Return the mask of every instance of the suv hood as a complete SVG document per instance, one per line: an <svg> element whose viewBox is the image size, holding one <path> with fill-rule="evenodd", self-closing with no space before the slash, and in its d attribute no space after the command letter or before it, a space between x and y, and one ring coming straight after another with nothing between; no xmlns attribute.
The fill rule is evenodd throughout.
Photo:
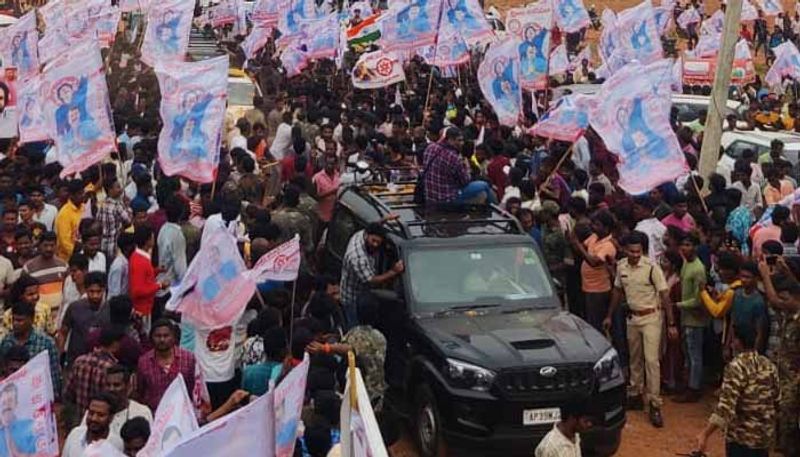
<svg viewBox="0 0 800 457"><path fill-rule="evenodd" d="M416 321L428 338L448 357L458 359L494 370L533 365L568 363L595 363L610 347L609 342L591 326L576 316L559 310L528 310L512 313L487 313L483 314L469 313L421 319Z"/></svg>

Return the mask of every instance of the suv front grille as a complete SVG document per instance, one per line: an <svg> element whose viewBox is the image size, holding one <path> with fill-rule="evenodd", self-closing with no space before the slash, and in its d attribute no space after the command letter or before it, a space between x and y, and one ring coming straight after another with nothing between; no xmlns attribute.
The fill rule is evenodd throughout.
<svg viewBox="0 0 800 457"><path fill-rule="evenodd" d="M577 365L546 366L550 368L555 368L555 373L550 376L545 375L548 370L542 370L546 367L539 367L521 370L510 370L501 372L496 383L502 392L509 395L528 395L534 393L551 393L568 391L583 390L589 391L593 386L594 374L592 365L587 364Z"/></svg>

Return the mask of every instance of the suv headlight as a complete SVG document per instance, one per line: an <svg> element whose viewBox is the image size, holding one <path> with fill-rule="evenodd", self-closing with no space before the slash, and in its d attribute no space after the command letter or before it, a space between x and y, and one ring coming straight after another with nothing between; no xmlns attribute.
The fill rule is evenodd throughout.
<svg viewBox="0 0 800 457"><path fill-rule="evenodd" d="M446 358L447 365L445 368L445 374L451 385L458 388L469 389L482 392L488 391L492 384L496 375L494 372L485 368L457 360Z"/></svg>
<svg viewBox="0 0 800 457"><path fill-rule="evenodd" d="M594 366L595 375L598 383L599 391L605 391L625 383L618 354L614 348L611 348L598 360Z"/></svg>

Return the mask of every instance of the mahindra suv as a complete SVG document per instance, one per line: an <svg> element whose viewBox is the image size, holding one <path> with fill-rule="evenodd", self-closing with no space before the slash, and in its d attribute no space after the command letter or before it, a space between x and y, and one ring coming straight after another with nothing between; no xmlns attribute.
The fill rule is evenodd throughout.
<svg viewBox="0 0 800 457"><path fill-rule="evenodd" d="M581 437L585 455L611 455L616 451L625 419L625 383L617 353L600 333L576 316L563 310L538 248L512 216L495 206L426 209L413 203L413 184L352 186L341 189L327 235L324 262L329 272L338 272L349 239L357 231L393 212L399 218L387 224L387 242L378 262L384 272L397 260L404 260L405 271L390 288L371 291L381 305L381 330L387 338L386 379L389 385L388 406L407 418L422 456L476 453L480 455L532 455L536 445L560 417L559 405L572 398L586 398L598 416L593 430Z"/></svg>

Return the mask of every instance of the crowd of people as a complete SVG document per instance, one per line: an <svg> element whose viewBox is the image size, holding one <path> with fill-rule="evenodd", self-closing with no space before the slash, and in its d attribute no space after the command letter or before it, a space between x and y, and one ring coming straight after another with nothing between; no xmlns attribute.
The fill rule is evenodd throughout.
<svg viewBox="0 0 800 457"><path fill-rule="evenodd" d="M107 76L119 151L79 175L63 178L51 144L0 140L0 302L3 306L0 347L4 378L41 352L48 351L65 457L79 457L89 443L105 439L131 457L147 443L154 413L169 384L180 374L193 398L204 381L211 405L201 409L201 423L216 420L261 394L311 354L303 432L296 455L325 456L338 444L339 409L347 352L355 352L387 444L397 441L397 427L384 406L386 340L379 330L378 304L358 297L369 288L390 284L405 270L402 261L380 272L376 260L386 235L380 222L352 235L340 272L326 271L320 258L340 187L361 180L418 180L425 185L425 204L460 203L498 205L514 217L539 246L564 307L607 336L621 355L629 381L628 410L644 410L654 427L664 426L663 400L696 403L719 387L719 402L695 446L700 451L717 428L724 429L728 456L766 455L773 446L788 456L800 456L800 267L798 214L793 204L781 205L797 188L798 171L776 140L767 154L748 149L731 165L705 177L696 172L706 116L684 126L673 112L673 126L692 172L642 195L630 196L618 186L617 160L591 128L573 145L529 135L528 130L552 101L549 92L527 100L518 127L501 126L469 71L451 79L416 58L409 61L402 88L356 90L331 62L321 61L289 80L269 51L246 64L261 90L247 113L227 123L216 182L202 185L162 173L156 160L160 95L153 70L139 62L137 47L121 37L108 54ZM220 226L234 234L248 267L293 235L299 234L303 261L297 283L270 281L260 284L234 327L202 333L183 325L179 315L166 309L170 288L178 285L209 233ZM800 131L800 109L790 93L774 94L757 80L740 91L749 106L739 121L758 129ZM591 427L590 407L572 402L562 408L562 419L540 444L536 456L557 456L565 448L580 454L579 433ZM768 41L766 22L756 21L753 34L744 26L741 36L753 40L756 52L774 40L797 39L798 17L780 16ZM599 82L586 59L553 86L572 82ZM575 55L586 43L583 33L565 37ZM11 433L11 444L22 453L33 445ZM366 172L355 167L362 160L371 166ZM738 119L728 119L725 128L734 128ZM240 50L230 58L243 63Z"/></svg>

